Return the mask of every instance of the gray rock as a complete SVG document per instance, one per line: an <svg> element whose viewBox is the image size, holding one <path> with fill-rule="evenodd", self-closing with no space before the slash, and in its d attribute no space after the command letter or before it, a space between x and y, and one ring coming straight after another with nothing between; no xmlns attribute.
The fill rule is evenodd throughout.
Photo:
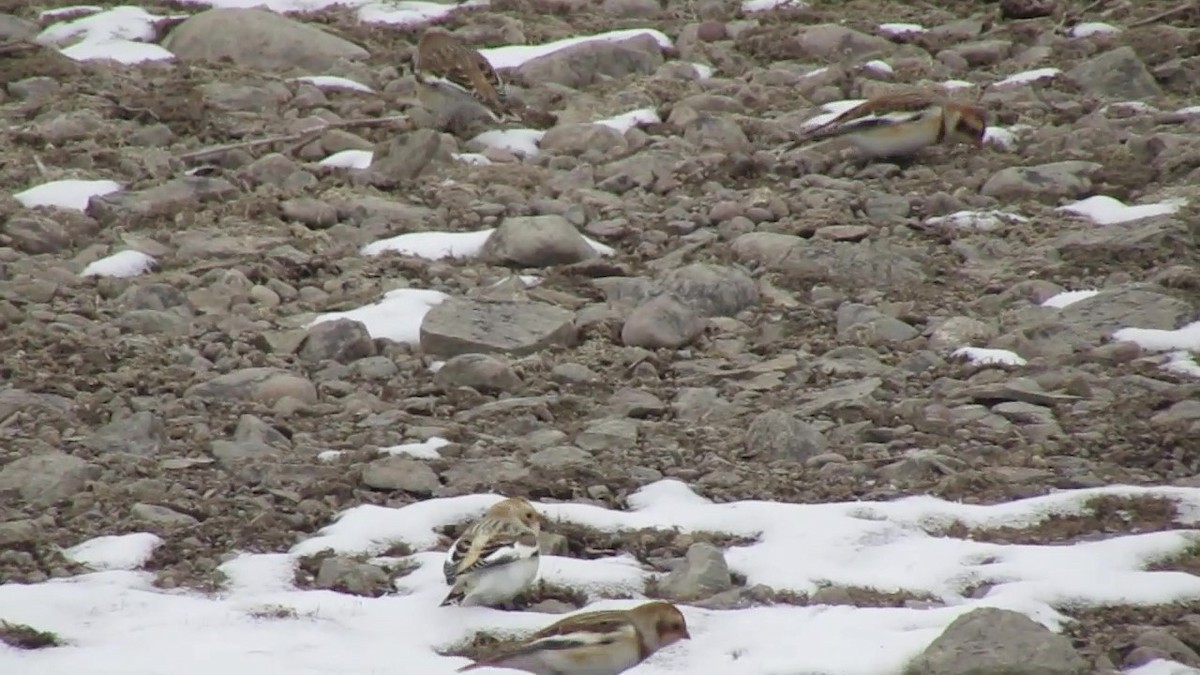
<svg viewBox="0 0 1200 675"><path fill-rule="evenodd" d="M458 493L486 488L496 490L498 485L519 483L529 478L531 470L514 461L495 458L475 460L460 460L441 475L448 489Z"/></svg>
<svg viewBox="0 0 1200 675"><path fill-rule="evenodd" d="M160 505L141 503L135 503L131 508L131 517L149 524L168 527L184 527L196 524L199 520L191 516Z"/></svg>
<svg viewBox="0 0 1200 675"><path fill-rule="evenodd" d="M24 252L32 254L57 253L70 246L74 243L76 236L65 223L51 217L40 215L13 217L5 223L4 229L0 236L0 242Z"/></svg>
<svg viewBox="0 0 1200 675"><path fill-rule="evenodd" d="M20 545L32 543L42 534L42 529L35 519L19 519L0 523L0 546L6 549Z"/></svg>
<svg viewBox="0 0 1200 675"><path fill-rule="evenodd" d="M0 468L0 498L18 498L35 507L48 507L82 492L90 481L99 477L100 468L79 458L57 450L18 458Z"/></svg>
<svg viewBox="0 0 1200 675"><path fill-rule="evenodd" d="M641 35L629 39L618 41L590 41L568 47L528 61L518 67L517 72L527 82L554 83L577 89L592 84L602 77L620 78L633 74L650 75L661 66L664 60L661 48L653 36Z"/></svg>
<svg viewBox="0 0 1200 675"><path fill-rule="evenodd" d="M450 299L434 307L426 316L420 328L420 343L423 350L430 354L448 357L469 353L505 353L517 356L527 355L555 345L572 345L577 339L573 313L556 306L538 302L485 302L463 299Z"/></svg>
<svg viewBox="0 0 1200 675"><path fill-rule="evenodd" d="M277 457L282 453L280 449L261 440L253 439L231 441L218 439L211 442L210 451L214 458L223 466L228 466L246 460L256 460Z"/></svg>
<svg viewBox="0 0 1200 675"><path fill-rule="evenodd" d="M695 422L716 423L733 419L744 412L744 406L735 404L723 398L716 387L688 387L681 388L670 406L677 418L686 422Z"/></svg>
<svg viewBox="0 0 1200 675"><path fill-rule="evenodd" d="M752 146L745 133L735 120L726 115L706 113L697 113L692 117L681 122L684 140L698 148L718 151L724 153L751 152Z"/></svg>
<svg viewBox="0 0 1200 675"><path fill-rule="evenodd" d="M592 424L578 434L575 439L575 444L588 451L615 450L627 451L636 446L638 438L638 430L637 423L628 418L602 420Z"/></svg>
<svg viewBox="0 0 1200 675"><path fill-rule="evenodd" d="M1066 73L1067 77L1089 93L1108 98L1123 101L1152 99L1161 96L1163 92L1155 78L1146 67L1132 47L1123 46L1102 53L1080 63Z"/></svg>
<svg viewBox="0 0 1200 675"><path fill-rule="evenodd" d="M409 133L402 134L376 148L370 171L393 181L408 181L416 178L435 165L443 165L453 161L449 151L444 147L440 133L432 129L418 129Z"/></svg>
<svg viewBox="0 0 1200 675"><path fill-rule="evenodd" d="M83 441L84 445L100 453L122 452L142 456L150 456L158 453L167 438L166 429L161 419L150 411L140 411L125 417L113 420Z"/></svg>
<svg viewBox="0 0 1200 675"><path fill-rule="evenodd" d="M278 368L260 367L243 369L220 375L206 382L189 387L184 394L189 397L231 400L251 400L270 406L286 396L307 404L317 403L318 398L315 385L309 380Z"/></svg>
<svg viewBox="0 0 1200 675"><path fill-rule="evenodd" d="M1158 268L1178 260L1173 251L1182 250L1191 245L1192 235L1187 224L1178 219L1161 217L1132 223L1121 223L1107 226L1093 225L1068 231L1050 241L1049 245L1058 251L1064 261L1077 265L1090 265L1100 261L1122 260L1123 264L1131 267Z"/></svg>
<svg viewBox="0 0 1200 675"><path fill-rule="evenodd" d="M23 40L34 37L39 31L39 27L37 23L9 14L0 14L0 40L6 41L15 40Z"/></svg>
<svg viewBox="0 0 1200 675"><path fill-rule="evenodd" d="M855 303L843 303L837 309L837 334L840 341L863 345L874 346L904 342L918 336L920 332L910 325L900 320L882 313L872 307Z"/></svg>
<svg viewBox="0 0 1200 675"><path fill-rule="evenodd" d="M378 566L341 556L332 556L322 561L317 573L315 583L318 588L333 590L354 595L374 597L384 594L391 589L391 581L388 573Z"/></svg>
<svg viewBox="0 0 1200 675"><path fill-rule="evenodd" d="M1132 642L1133 649L1126 655L1122 665L1127 669L1137 668L1157 659L1173 661L1194 668L1200 668L1200 654L1186 643L1166 629L1154 627L1140 630Z"/></svg>
<svg viewBox="0 0 1200 675"><path fill-rule="evenodd" d="M175 27L162 45L182 60L215 62L228 58L241 67L279 73L297 70L306 74L327 71L340 59L354 60L365 59L370 55L365 49L311 25L294 20L277 13L259 9L220 9L199 12Z"/></svg>
<svg viewBox="0 0 1200 675"><path fill-rule="evenodd" d="M195 210L200 203L231 198L238 193L238 189L231 183L223 179L198 176L184 176L141 190L119 192L91 198L86 212L106 226L133 217L163 217L189 210Z"/></svg>
<svg viewBox="0 0 1200 675"><path fill-rule="evenodd" d="M338 222L338 211L335 206L326 201L309 197L284 200L280 205L281 214L286 218L302 223L312 229L327 229Z"/></svg>
<svg viewBox="0 0 1200 675"><path fill-rule="evenodd" d="M417 495L430 496L442 486L433 470L423 462L414 459L398 456L391 456L373 460L364 467L362 475L362 483L370 488L380 490L397 490Z"/></svg>
<svg viewBox="0 0 1200 675"><path fill-rule="evenodd" d="M735 268L704 263L694 263L669 271L663 278L661 288L674 294L676 298L703 316L733 316L756 305L760 299L756 283L747 273Z"/></svg>
<svg viewBox="0 0 1200 675"><path fill-rule="evenodd" d="M600 377L597 373L584 365L576 363L562 363L554 366L551 372L551 376L554 380L565 383L583 383L596 381Z"/></svg>
<svg viewBox="0 0 1200 675"><path fill-rule="evenodd" d="M791 413L781 410L769 410L756 416L750 423L745 435L745 455L766 460L784 459L798 461L803 461L826 451L827 442L822 433L811 424L796 418Z"/></svg>
<svg viewBox="0 0 1200 675"><path fill-rule="evenodd" d="M660 579L658 587L662 595L669 599L679 601L688 601L700 599L730 590L732 586L732 578L722 550L708 542L698 542L689 546L683 564Z"/></svg>
<svg viewBox="0 0 1200 675"><path fill-rule="evenodd" d="M351 366L351 371L358 376L369 380L386 381L398 374L399 369L393 360L385 356L372 356L355 361Z"/></svg>
<svg viewBox="0 0 1200 675"><path fill-rule="evenodd" d="M574 263L595 258L599 255L570 222L560 215L544 215L540 216L506 218L487 239L481 253L484 259L499 264L541 268Z"/></svg>
<svg viewBox="0 0 1200 675"><path fill-rule="evenodd" d="M994 173L984 184L980 190L981 194L1003 200L1032 199L1054 202L1062 198L1081 198L1092 190L1091 177L1104 167L1099 163L1077 160L1069 160L1029 167L1009 167Z"/></svg>
<svg viewBox="0 0 1200 675"><path fill-rule="evenodd" d="M125 332L143 335L183 335L188 331L190 323L186 318L175 312L148 310L129 310L116 319L116 325Z"/></svg>
<svg viewBox="0 0 1200 675"><path fill-rule="evenodd" d="M502 391L512 392L523 388L524 383L506 360L485 354L460 354L447 360L434 376L434 383L442 387L470 387L483 392Z"/></svg>
<svg viewBox="0 0 1200 675"><path fill-rule="evenodd" d="M813 57L836 62L849 61L859 61L875 55L888 54L896 47L886 39L864 33L836 24L819 24L804 28L796 40L802 51Z"/></svg>
<svg viewBox="0 0 1200 675"><path fill-rule="evenodd" d="M590 465L594 465L596 461L592 454L578 447L569 445L558 445L543 449L531 455L527 461L531 466L551 472L558 472Z"/></svg>
<svg viewBox="0 0 1200 675"><path fill-rule="evenodd" d="M706 323L696 312L672 295L662 294L648 301L637 308L628 317L621 328L621 340L624 345L654 349L661 348L675 349L689 344L703 333Z"/></svg>
<svg viewBox="0 0 1200 675"><path fill-rule="evenodd" d="M258 441L280 447L290 447L291 441L280 431L257 416L243 413L239 418L234 433L234 439L238 441Z"/></svg>
<svg viewBox="0 0 1200 675"><path fill-rule="evenodd" d="M965 346L981 346L996 335L997 331L995 326L973 318L962 316L955 316L946 319L937 324L930 334L929 339L930 347L936 349L955 349Z"/></svg>
<svg viewBox="0 0 1200 675"><path fill-rule="evenodd" d="M340 318L318 323L310 327L300 344L297 354L304 361L310 363L331 360L341 363L349 363L355 360L375 355L376 351L375 343L365 325L355 320Z"/></svg>
<svg viewBox="0 0 1200 675"><path fill-rule="evenodd" d="M569 155L582 155L589 153L605 157L610 157L625 151L628 146L623 133L612 127L585 122L577 123L560 124L548 130L539 143L539 148L546 153Z"/></svg>
<svg viewBox="0 0 1200 675"><path fill-rule="evenodd" d="M1070 640L1047 629L1026 616L1017 612L993 608L980 608L960 616L921 654L908 665L906 672L912 675L1006 675L1017 673L1024 675L1084 675L1090 672L1090 666L1074 649Z"/></svg>
<svg viewBox="0 0 1200 675"><path fill-rule="evenodd" d="M875 377L869 377L857 381L853 381L827 388L811 397L808 401L800 405L796 411L802 415L811 416L824 411L852 408L861 408L870 404L874 393L882 384L882 379Z"/></svg>

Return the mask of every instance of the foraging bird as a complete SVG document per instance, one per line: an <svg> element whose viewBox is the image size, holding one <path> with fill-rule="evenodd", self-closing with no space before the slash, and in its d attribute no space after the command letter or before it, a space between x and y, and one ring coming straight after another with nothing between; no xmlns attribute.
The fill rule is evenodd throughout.
<svg viewBox="0 0 1200 675"><path fill-rule="evenodd" d="M438 110L472 101L480 106L496 122L508 117L507 87L487 60L476 50L464 44L452 34L440 28L430 28L421 35L413 59L413 70L420 100L428 107Z"/></svg>
<svg viewBox="0 0 1200 675"><path fill-rule="evenodd" d="M482 518L470 525L449 550L443 568L446 581L452 588L440 606L459 604L464 606L501 604L509 601L531 585L537 577L540 560L538 537L540 531L541 517L529 501L518 496L500 501L488 509Z"/></svg>
<svg viewBox="0 0 1200 675"><path fill-rule="evenodd" d="M563 619L541 630L498 654L459 669L463 672L486 667L506 668L541 675L618 675L641 663L659 650L680 640L690 638L685 619L677 607L667 602L654 601L623 611L598 611L581 613Z"/></svg>
<svg viewBox="0 0 1200 675"><path fill-rule="evenodd" d="M972 105L951 101L939 95L919 90L884 95L872 98L805 132L800 139L786 146L784 150L791 150L812 141L841 137L867 157L874 158L909 155L929 146L946 143L965 142L982 145L987 128L987 117L982 109Z"/></svg>

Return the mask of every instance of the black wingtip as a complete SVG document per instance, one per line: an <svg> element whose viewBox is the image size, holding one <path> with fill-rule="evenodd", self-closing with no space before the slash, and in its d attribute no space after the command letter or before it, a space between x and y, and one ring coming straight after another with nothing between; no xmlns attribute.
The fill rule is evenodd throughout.
<svg viewBox="0 0 1200 675"><path fill-rule="evenodd" d="M456 591L451 591L439 605L443 607L448 606L457 605L464 599L465 595L464 593Z"/></svg>

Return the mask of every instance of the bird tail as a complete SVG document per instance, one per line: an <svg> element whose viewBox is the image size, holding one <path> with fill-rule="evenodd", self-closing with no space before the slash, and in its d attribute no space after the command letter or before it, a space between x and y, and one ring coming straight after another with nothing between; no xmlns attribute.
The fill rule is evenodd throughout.
<svg viewBox="0 0 1200 675"><path fill-rule="evenodd" d="M465 592L457 586L451 589L451 590L439 606L448 606L461 604L465 597Z"/></svg>

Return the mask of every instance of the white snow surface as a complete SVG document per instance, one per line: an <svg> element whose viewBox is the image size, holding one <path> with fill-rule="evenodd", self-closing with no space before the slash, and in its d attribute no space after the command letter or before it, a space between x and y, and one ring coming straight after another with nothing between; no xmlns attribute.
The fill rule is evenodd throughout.
<svg viewBox="0 0 1200 675"><path fill-rule="evenodd" d="M128 249L118 252L88 264L79 275L86 277L91 276L121 278L138 276L152 269L156 261L153 257L139 251Z"/></svg>
<svg viewBox="0 0 1200 675"><path fill-rule="evenodd" d="M1058 209L1062 211L1086 217L1099 224L1106 225L1126 223L1147 218L1172 214L1178 211L1186 202L1178 199L1135 206L1130 206L1115 198L1102 195L1095 195L1082 200L1066 204Z"/></svg>
<svg viewBox="0 0 1200 675"><path fill-rule="evenodd" d="M64 179L41 184L13 195L16 200L28 208L43 207L53 207L81 211L85 211L89 201L93 196L101 196L122 190L121 184L111 180L94 180Z"/></svg>
<svg viewBox="0 0 1200 675"><path fill-rule="evenodd" d="M309 326L324 322L343 318L362 322L372 338L385 338L398 342L418 344L420 340L420 327L428 311L450 297L440 291L403 288L390 291L379 301L347 311L322 314L312 321Z"/></svg>
<svg viewBox="0 0 1200 675"><path fill-rule="evenodd" d="M1086 500L1103 495L1158 496L1176 502L1182 524L1192 528L1200 515L1200 489L1127 486L1072 490L998 505L969 505L921 496L886 502L795 504L748 501L713 504L675 480L662 480L631 495L626 513L575 503L538 504L551 532L559 520L603 530L651 527L727 533L755 539L727 550L729 566L751 584L802 593L830 584L929 594L943 604L922 608L770 605L719 611L682 605L693 639L661 651L637 669L638 675L760 673L896 674L958 616L980 606L1017 610L1057 631L1067 619L1058 607L1200 601L1200 578L1180 572L1145 570L1147 562L1177 553L1192 544L1196 530L1151 532L1062 545L1003 544L958 539L937 532L955 521L968 527L1031 526L1051 516L1082 513ZM24 651L0 645L0 671L57 675L160 675L168 662L172 675L277 672L304 675L391 673L402 663L405 672L448 675L469 661L438 654L467 640L479 629L518 635L544 626L562 616L436 605L445 592L436 528L477 517L501 496L479 494L421 501L398 509L367 505L351 508L314 536L284 553L231 553L220 569L228 581L220 593L209 595L153 587L153 573L128 568L144 558L154 535L137 533L102 542L92 540L75 549L104 571L40 583L0 585L5 618L59 634L68 644L54 649ZM396 581L397 593L371 598L294 587L293 572L298 557L328 549L347 554L377 555L402 542L417 552L399 561L418 567ZM545 555L540 576L549 582L575 587L589 596L587 611L638 605L649 572L627 554L587 560ZM990 588L981 598L968 597L981 584ZM624 593L632 599L604 599L600 596ZM1142 675L1172 672L1142 669Z"/></svg>
<svg viewBox="0 0 1200 675"><path fill-rule="evenodd" d="M1023 366L1027 364L1026 360L1011 350L970 347L963 347L953 351L953 356L965 358L973 365L980 365Z"/></svg>
<svg viewBox="0 0 1200 675"><path fill-rule="evenodd" d="M446 258L472 258L478 256L487 240L495 230L490 228L482 230L469 232L450 232L432 231L407 233L375 241L363 247L361 253L368 256L380 255L386 252L394 252L434 260ZM584 236L584 239L591 248L601 255L607 256L615 253L614 249Z"/></svg>

